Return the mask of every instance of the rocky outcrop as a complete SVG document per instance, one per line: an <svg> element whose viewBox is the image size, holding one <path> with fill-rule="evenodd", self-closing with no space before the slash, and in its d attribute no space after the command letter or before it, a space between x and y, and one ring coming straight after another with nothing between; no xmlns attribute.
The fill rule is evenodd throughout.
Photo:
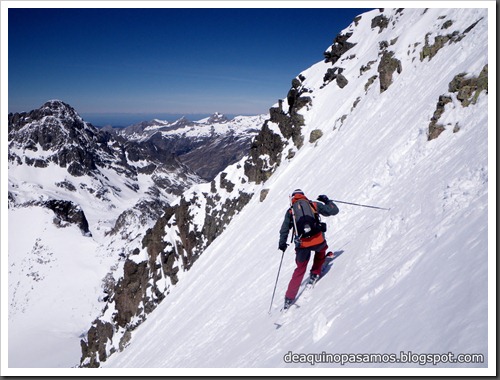
<svg viewBox="0 0 500 380"><path fill-rule="evenodd" d="M380 84L380 91L381 93L387 90L392 83L393 74L396 70L399 75L402 71L402 66L400 61L395 57L393 52L389 51L385 51L383 54L377 70L379 74Z"/></svg>
<svg viewBox="0 0 500 380"><path fill-rule="evenodd" d="M259 184L266 181L272 174L281 161L281 156L284 146L282 137L271 130L266 122L261 130L252 143L248 154L249 158L244 162L244 171L249 180ZM293 129L294 125L290 118L283 114L281 121L282 128L290 128L290 138L296 130Z"/></svg>
<svg viewBox="0 0 500 380"><path fill-rule="evenodd" d="M429 130L428 135L428 141L436 138L445 130L444 126L438 124L438 121L443 113L444 113L446 104L451 103L453 99L449 96L442 95L440 96L437 104L436 109L431 119L428 130Z"/></svg>
<svg viewBox="0 0 500 380"><path fill-rule="evenodd" d="M85 362L80 366L94 368L99 367L100 363L101 362L106 360L108 354L107 347L113 336L113 325L107 322L103 322L97 318L93 323L88 332L88 341L81 340L82 357L85 357Z"/></svg>
<svg viewBox="0 0 500 380"><path fill-rule="evenodd" d="M379 16L374 17L371 22L371 28L373 29L377 27L379 28L378 34L379 33L381 33L389 24L389 20L386 16L382 15L377 15Z"/></svg>
<svg viewBox="0 0 500 380"><path fill-rule="evenodd" d="M313 143L320 139L323 135L323 134L322 130L318 129L314 129L316 130L311 131L309 141L311 143Z"/></svg>
<svg viewBox="0 0 500 380"><path fill-rule="evenodd" d="M338 67L334 67L328 69L323 78L323 85L320 87L322 88L334 80L336 80L337 85L341 88L343 88L348 84L348 80L342 75L343 69Z"/></svg>
<svg viewBox="0 0 500 380"><path fill-rule="evenodd" d="M441 49L446 45L452 43L456 43L462 40L482 19L482 18L472 24L468 27L462 32L456 30L450 33L443 35L436 35L432 44L431 45L429 39L431 35L430 33L425 36L425 43L420 54L420 60L422 61L426 58L432 59L437 53ZM452 20L447 20L442 25L441 29L446 29L450 28L453 24Z"/></svg>
<svg viewBox="0 0 500 380"><path fill-rule="evenodd" d="M301 75L292 80L292 86L287 95L287 100L289 107L287 112L284 111L282 102L280 100L278 107L272 107L270 110L270 117L269 122L277 124L278 128L285 139L291 139L295 146L299 149L303 144L304 138L301 132L301 128L304 124L304 117L298 112L304 107L308 107L313 104L311 97L303 95L312 92L303 85L304 77Z"/></svg>
<svg viewBox="0 0 500 380"><path fill-rule="evenodd" d="M337 35L330 49L324 52L325 62L335 64L339 60L341 56L357 44L346 41L352 36L352 33L346 33L345 35L341 34Z"/></svg>
<svg viewBox="0 0 500 380"><path fill-rule="evenodd" d="M450 93L455 95L456 99L460 103L462 107L467 107L472 104L476 103L479 96L482 91L488 92L488 65L485 65L477 77L469 76L465 73L460 73L453 78L449 84L448 89ZM428 141L432 140L438 137L446 129L444 125L439 124L439 120L445 111L445 106L453 101L452 96L450 95L441 95L438 100L435 111L429 124L428 131ZM454 133L458 132L460 128L456 123L453 128Z"/></svg>
<svg viewBox="0 0 500 380"><path fill-rule="evenodd" d="M488 92L488 65L485 65L480 73L478 77L469 77L464 73L459 74L453 78L449 85L449 92L456 93L457 98L465 108L471 104L475 104L479 95L483 91Z"/></svg>
<svg viewBox="0 0 500 380"><path fill-rule="evenodd" d="M65 227L69 224L73 224L77 226L81 230L82 234L87 236L91 236L89 229L89 225L85 215L81 207L77 205L70 201L58 200L51 199L53 200L44 201L43 205L53 211L55 215L54 222L58 227Z"/></svg>

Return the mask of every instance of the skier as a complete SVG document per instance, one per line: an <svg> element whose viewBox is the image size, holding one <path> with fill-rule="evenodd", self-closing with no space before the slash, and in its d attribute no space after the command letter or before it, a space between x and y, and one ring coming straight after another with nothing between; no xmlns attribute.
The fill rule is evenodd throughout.
<svg viewBox="0 0 500 380"><path fill-rule="evenodd" d="M314 284L321 274L321 269L325 260L325 256L328 246L324 234L326 227L326 223L320 223L318 213L324 216L332 216L338 214L339 210L337 206L325 195L321 195L317 198L319 202L309 201L300 188L292 192L291 201L292 205L286 212L280 231L279 250L284 252L288 246L287 242L289 231L293 227L295 238L296 268L289 283L285 298L284 310L288 309L294 302L309 262L311 251L315 252L313 265L311 269L309 283Z"/></svg>

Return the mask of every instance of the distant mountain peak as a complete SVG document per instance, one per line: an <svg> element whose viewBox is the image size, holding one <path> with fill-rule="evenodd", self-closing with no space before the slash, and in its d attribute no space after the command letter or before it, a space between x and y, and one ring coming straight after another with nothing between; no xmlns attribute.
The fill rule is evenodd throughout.
<svg viewBox="0 0 500 380"><path fill-rule="evenodd" d="M230 120L223 114L216 112L208 118L207 123L224 123Z"/></svg>
<svg viewBox="0 0 500 380"><path fill-rule="evenodd" d="M73 109L70 105L58 99L51 99L53 100L49 100L45 103L43 105L41 108L50 108L55 109L64 108Z"/></svg>

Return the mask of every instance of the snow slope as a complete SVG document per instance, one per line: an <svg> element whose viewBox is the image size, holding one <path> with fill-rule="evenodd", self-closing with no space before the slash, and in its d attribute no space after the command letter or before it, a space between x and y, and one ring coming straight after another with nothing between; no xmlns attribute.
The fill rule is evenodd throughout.
<svg viewBox="0 0 500 380"><path fill-rule="evenodd" d="M10 358L9 367L45 367L49 364L55 367L67 367L72 365L81 351L75 343L80 335L85 332L89 322L100 309L96 295L101 293L101 282L112 262L99 249L99 244L94 240L82 235L78 227L57 228L52 222L53 212L47 209L34 207L17 209L9 213L9 222L11 226L20 226L30 220L31 228L21 233L14 231L9 231L9 350Z"/></svg>
<svg viewBox="0 0 500 380"><path fill-rule="evenodd" d="M317 374L333 373L320 368L423 367L422 363L369 363L334 364L285 363L285 354L328 353L419 354L483 354L484 363L426 363L425 367L494 367L495 354L488 328L489 296L488 280L496 259L488 254L488 195L489 175L488 142L496 133L488 127L488 94L483 90L474 105L462 107L455 95L448 92L448 84L459 73L477 77L489 60L484 38L487 33L488 13L484 9L406 9L400 13L388 9L383 13L393 22L379 34L371 28L370 21L379 11L365 14L357 26L352 24L343 32L356 31L349 41L358 43L345 55L356 55L347 62L339 61L349 82L343 89L333 83L323 86L323 76L331 64L320 62L303 72L304 86L312 90L312 105L302 111L306 124L302 131L307 140L291 160L284 160L269 180L254 190L271 189L263 203L255 196L200 258L169 295L133 334L130 344L124 351L112 355L102 366L108 368L280 368L279 374L300 374L297 368L318 369ZM291 191L301 187L312 199L324 193L335 199L391 208L385 211L338 204L342 212L328 220L327 238L331 250L339 254L329 271L310 293L298 299L299 308L293 308L284 318L278 312L294 267L294 257L291 246L285 254L271 316L267 313L281 255L277 249L278 233ZM360 66L378 58L379 42L400 37L389 48L402 63L402 72L393 74L393 84L381 94L377 81L365 91L366 80L377 73L377 65L360 75ZM420 60L419 54L429 30L436 36L447 19L453 20L452 30L462 31L478 20L478 24L458 43L447 44L431 59ZM446 125L460 125L457 133L449 126L436 140L428 141L427 130L439 97L445 93L453 97L440 120ZM320 128L324 136L314 143L308 143L309 132ZM275 322L285 322L276 330Z"/></svg>

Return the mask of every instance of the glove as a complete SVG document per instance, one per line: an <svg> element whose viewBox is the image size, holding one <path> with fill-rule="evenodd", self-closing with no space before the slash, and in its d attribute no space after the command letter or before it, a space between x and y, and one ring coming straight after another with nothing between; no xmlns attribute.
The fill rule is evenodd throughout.
<svg viewBox="0 0 500 380"><path fill-rule="evenodd" d="M279 245L279 250L283 251L284 252L285 252L288 246L289 245L285 242L280 242Z"/></svg>
<svg viewBox="0 0 500 380"><path fill-rule="evenodd" d="M325 195L319 195L317 199L318 200L326 204L327 203L329 202L329 198Z"/></svg>

